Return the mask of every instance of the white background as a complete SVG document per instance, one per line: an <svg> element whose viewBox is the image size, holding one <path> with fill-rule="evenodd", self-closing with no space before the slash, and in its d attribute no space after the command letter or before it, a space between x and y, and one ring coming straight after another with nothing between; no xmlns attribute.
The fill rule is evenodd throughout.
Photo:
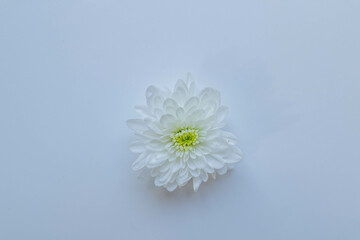
<svg viewBox="0 0 360 240"><path fill-rule="evenodd" d="M360 239L359 177L360 109L360 58L359 1L327 1L313 0L291 1L82 1L3 1L0 7L0 239L15 239L230 239ZM191 71L199 87L213 87L221 90L223 103L230 108L227 129L238 136L244 159L230 174L201 185L198 193L193 193L191 185L173 193L154 187L151 181L140 179L129 169L135 156L127 150L133 135L124 122L136 116L133 106L145 103L145 88L151 84L172 87L178 78L184 78Z"/></svg>

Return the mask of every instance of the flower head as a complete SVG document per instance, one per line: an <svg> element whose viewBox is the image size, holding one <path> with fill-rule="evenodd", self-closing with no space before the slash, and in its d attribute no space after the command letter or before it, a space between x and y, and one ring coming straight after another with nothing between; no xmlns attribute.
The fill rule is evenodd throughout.
<svg viewBox="0 0 360 240"><path fill-rule="evenodd" d="M228 111L227 107L221 105L220 92L211 88L206 88L197 93L194 83L188 74L186 81L178 80L173 91L150 86L146 91L147 105L134 107L142 118L128 120L126 124L135 132L137 139L130 146L131 151L140 154L132 165L133 170L150 169L151 175L155 178L154 185L165 187L169 192L185 185L192 179L194 191L197 191L201 183L207 181L209 174L215 179L216 174L222 175L234 167L234 164L240 161L242 157L241 151L236 146L236 137L232 134L221 129L225 126L224 121Z"/></svg>

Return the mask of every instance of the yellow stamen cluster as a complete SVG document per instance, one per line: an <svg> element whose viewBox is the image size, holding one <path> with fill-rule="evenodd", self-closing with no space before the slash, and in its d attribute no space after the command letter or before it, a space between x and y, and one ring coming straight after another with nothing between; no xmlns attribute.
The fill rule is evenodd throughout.
<svg viewBox="0 0 360 240"><path fill-rule="evenodd" d="M185 128L180 130L176 133L174 135L172 138L172 141L175 146L176 149L182 151L192 150L192 146L193 146L199 143L199 137L198 130L196 129Z"/></svg>

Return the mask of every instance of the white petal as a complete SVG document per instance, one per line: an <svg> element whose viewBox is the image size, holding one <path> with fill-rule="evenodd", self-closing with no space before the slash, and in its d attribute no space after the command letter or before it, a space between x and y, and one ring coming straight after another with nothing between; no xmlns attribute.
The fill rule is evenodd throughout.
<svg viewBox="0 0 360 240"><path fill-rule="evenodd" d="M186 84L185 83L182 79L179 79L176 84L174 88L173 96L177 95L181 97L181 98L185 98L186 97L188 93L188 89Z"/></svg>
<svg viewBox="0 0 360 240"><path fill-rule="evenodd" d="M195 111L188 116L187 119L191 121L195 121L204 119L205 115L205 111L201 109L199 109Z"/></svg>
<svg viewBox="0 0 360 240"><path fill-rule="evenodd" d="M239 152L240 153L236 153L234 150L224 158L224 161L227 163L231 163L229 164L236 163L242 160L242 156L241 151L237 148L236 148Z"/></svg>
<svg viewBox="0 0 360 240"><path fill-rule="evenodd" d="M185 83L188 87L190 83L193 82L192 76L190 72L188 72L186 78L185 79Z"/></svg>
<svg viewBox="0 0 360 240"><path fill-rule="evenodd" d="M231 163L227 164L228 171L229 170L230 170L234 168L235 167L235 163Z"/></svg>
<svg viewBox="0 0 360 240"><path fill-rule="evenodd" d="M141 134L143 132L149 129L145 123L144 120L140 119L130 119L126 121L127 124L129 128L136 132Z"/></svg>
<svg viewBox="0 0 360 240"><path fill-rule="evenodd" d="M204 157L199 157L195 159L194 158L193 162L197 168L201 169L205 167L206 167L206 163L204 159Z"/></svg>
<svg viewBox="0 0 360 240"><path fill-rule="evenodd" d="M213 154L213 156L219 159L220 157L225 163L230 164L236 163L242 160L242 154L240 150L240 149L235 146L231 146L231 147L223 151L218 152L215 154Z"/></svg>
<svg viewBox="0 0 360 240"><path fill-rule="evenodd" d="M219 123L223 122L226 117L228 114L228 108L224 106L221 106L217 111L216 115L217 117L217 122Z"/></svg>
<svg viewBox="0 0 360 240"><path fill-rule="evenodd" d="M145 118L145 117L149 118L153 118L154 117L149 108L145 106L135 106L135 109L137 113L141 115L141 116Z"/></svg>
<svg viewBox="0 0 360 240"><path fill-rule="evenodd" d="M219 105L217 105L219 104L213 101L209 101L208 103L207 101L207 104L202 105L202 109L204 109L204 112L205 110L207 116L210 116L214 114L217 110Z"/></svg>
<svg viewBox="0 0 360 240"><path fill-rule="evenodd" d="M176 116L179 120L183 120L185 115L185 113L184 109L180 107L181 108L177 108L176 112Z"/></svg>
<svg viewBox="0 0 360 240"><path fill-rule="evenodd" d="M173 97L181 106L186 100L188 92L187 87L183 81L181 80L179 80L176 85L174 91L172 95L172 99Z"/></svg>
<svg viewBox="0 0 360 240"><path fill-rule="evenodd" d="M197 157L197 155L195 153L191 152L190 152L189 156L190 154L190 159L196 159Z"/></svg>
<svg viewBox="0 0 360 240"><path fill-rule="evenodd" d="M207 131L206 136L206 141L210 141L222 135L222 131L221 131L218 129L212 129L214 130Z"/></svg>
<svg viewBox="0 0 360 240"><path fill-rule="evenodd" d="M144 152L140 154L137 159L133 162L132 167L133 170L136 171L142 169L144 166L145 168L147 157L148 159L148 153Z"/></svg>
<svg viewBox="0 0 360 240"><path fill-rule="evenodd" d="M153 86L149 86L146 91L146 94L145 92L148 107L150 107L152 109L154 106L154 99L158 94L159 96L160 91L157 87Z"/></svg>
<svg viewBox="0 0 360 240"><path fill-rule="evenodd" d="M213 151L212 150L208 145L204 144L200 145L197 147L197 150L201 151L203 154L204 155L209 153Z"/></svg>
<svg viewBox="0 0 360 240"><path fill-rule="evenodd" d="M200 175L200 169L191 170L190 168L190 172L193 177L199 177Z"/></svg>
<svg viewBox="0 0 360 240"><path fill-rule="evenodd" d="M163 109L156 107L155 107L153 111L154 114L153 114L155 117L155 119L160 119L163 114L164 116L165 112L164 113Z"/></svg>
<svg viewBox="0 0 360 240"><path fill-rule="evenodd" d="M174 182L169 184L166 186L167 191L172 192L173 191L177 188L177 184L178 183Z"/></svg>
<svg viewBox="0 0 360 240"><path fill-rule="evenodd" d="M161 108L163 106L164 98L163 96L157 95L159 96L155 96L153 100L154 109L155 108Z"/></svg>
<svg viewBox="0 0 360 240"><path fill-rule="evenodd" d="M221 161L220 161L212 156L213 155L207 155L206 157L206 161L209 165L211 168L218 169L222 168L224 165L225 164Z"/></svg>
<svg viewBox="0 0 360 240"><path fill-rule="evenodd" d="M157 177L160 173L159 168L155 168L153 169L152 169L150 173L151 177Z"/></svg>
<svg viewBox="0 0 360 240"><path fill-rule="evenodd" d="M213 127L215 126L217 122L217 118L216 114L213 115L197 122L198 127L204 130L212 129L216 129ZM219 126L216 126L216 128L219 128Z"/></svg>
<svg viewBox="0 0 360 240"><path fill-rule="evenodd" d="M184 109L187 113L191 108L195 107L198 107L199 103L199 101L198 97L192 97L188 99L184 105Z"/></svg>
<svg viewBox="0 0 360 240"><path fill-rule="evenodd" d="M165 147L165 145L161 142L157 140L151 140L150 142L145 145L146 149L150 150L151 151L163 151Z"/></svg>
<svg viewBox="0 0 360 240"><path fill-rule="evenodd" d="M173 173L178 172L181 167L181 163L178 159L177 161L172 162L170 166L170 171Z"/></svg>
<svg viewBox="0 0 360 240"><path fill-rule="evenodd" d="M151 130L149 130L144 132L143 131L142 135L144 138L144 140L153 139L157 139L161 138L161 135L158 134Z"/></svg>
<svg viewBox="0 0 360 240"><path fill-rule="evenodd" d="M201 177L196 177L198 178L193 178L193 188L195 192L197 192L202 181L200 178Z"/></svg>
<svg viewBox="0 0 360 240"><path fill-rule="evenodd" d="M130 144L130 151L134 152L135 153L140 153L145 151L146 149L144 145L144 143L136 141Z"/></svg>
<svg viewBox="0 0 360 240"><path fill-rule="evenodd" d="M158 158L157 156L153 156L150 158L149 159L146 166L149 168L155 168L160 166L163 165L166 160L166 158Z"/></svg>
<svg viewBox="0 0 360 240"><path fill-rule="evenodd" d="M219 106L221 102L221 99L219 91L216 90L211 88L204 88L199 94L200 102L203 107L210 103L208 102L212 102L217 106Z"/></svg>
<svg viewBox="0 0 360 240"><path fill-rule="evenodd" d="M227 172L227 169L228 171L227 166L222 167L224 168L218 169L216 172L218 173L216 174L223 175Z"/></svg>
<svg viewBox="0 0 360 240"><path fill-rule="evenodd" d="M161 134L163 133L161 129L161 126L159 122L155 122L150 119L144 119L145 124L146 122L147 127L153 131L157 134Z"/></svg>
<svg viewBox="0 0 360 240"><path fill-rule="evenodd" d="M162 165L160 168L159 166L159 171L163 173L168 171L170 167L170 164L166 164Z"/></svg>
<svg viewBox="0 0 360 240"><path fill-rule="evenodd" d="M193 161L188 161L186 162L188 167L188 168L193 170L197 168L197 167L194 163Z"/></svg>
<svg viewBox="0 0 360 240"><path fill-rule="evenodd" d="M179 79L176 83L174 88L174 92L181 91L185 92L186 95L188 91L188 89L186 83L181 79Z"/></svg>
<svg viewBox="0 0 360 240"><path fill-rule="evenodd" d="M211 152L216 152L225 150L229 148L229 146L225 139L221 138L216 138L211 140L206 143L208 147L213 151Z"/></svg>
<svg viewBox="0 0 360 240"><path fill-rule="evenodd" d="M185 168L185 169L180 170L178 175L176 181L177 182L179 186L183 186L191 179L191 175L189 173L188 169Z"/></svg>
<svg viewBox="0 0 360 240"><path fill-rule="evenodd" d="M169 114L168 114L161 116L160 122L163 127L168 129L172 127L176 124L176 118L173 116Z"/></svg>
<svg viewBox="0 0 360 240"><path fill-rule="evenodd" d="M172 176L172 175L171 171L167 171L169 172L164 173L159 176L155 178L154 184L157 186L162 186L168 183L170 180Z"/></svg>
<svg viewBox="0 0 360 240"><path fill-rule="evenodd" d="M186 83L188 87L188 94L189 96L193 96L195 94L196 88L194 80L192 79L192 75L189 73L187 74Z"/></svg>
<svg viewBox="0 0 360 240"><path fill-rule="evenodd" d="M231 133L226 131L222 131L222 137L226 140L229 145L235 145L237 141L237 140L236 136Z"/></svg>
<svg viewBox="0 0 360 240"><path fill-rule="evenodd" d="M175 100L171 98L167 98L164 102L163 104L163 108L166 112L167 111L170 109L175 109L175 111L178 107L178 105Z"/></svg>
<svg viewBox="0 0 360 240"><path fill-rule="evenodd" d="M201 178L203 182L207 182L208 178L208 174L204 171L201 171L200 178Z"/></svg>
<svg viewBox="0 0 360 240"><path fill-rule="evenodd" d="M214 173L215 172L214 168L209 167L211 166L207 166L203 168L204 171L210 174Z"/></svg>

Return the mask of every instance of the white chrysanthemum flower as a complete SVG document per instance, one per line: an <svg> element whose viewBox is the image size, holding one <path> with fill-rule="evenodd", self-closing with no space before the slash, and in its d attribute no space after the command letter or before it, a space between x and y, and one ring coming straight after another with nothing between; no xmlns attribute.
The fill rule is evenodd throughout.
<svg viewBox="0 0 360 240"><path fill-rule="evenodd" d="M142 119L132 119L127 121L128 126L136 133L137 139L130 146L130 151L140 154L132 165L133 170L151 169L151 176L155 177L154 185L164 187L169 191L185 185L192 179L194 191L197 191L201 183L207 181L209 173L215 179L217 174L221 175L233 168L234 164L240 161L242 157L241 151L236 146L236 136L220 129L225 126L224 121L228 111L227 107L221 105L220 92L211 88L206 88L197 93L193 82L188 74L186 81L178 80L173 91L160 89L151 85L146 91L147 106L140 106L136 107L137 112L141 115Z"/></svg>

